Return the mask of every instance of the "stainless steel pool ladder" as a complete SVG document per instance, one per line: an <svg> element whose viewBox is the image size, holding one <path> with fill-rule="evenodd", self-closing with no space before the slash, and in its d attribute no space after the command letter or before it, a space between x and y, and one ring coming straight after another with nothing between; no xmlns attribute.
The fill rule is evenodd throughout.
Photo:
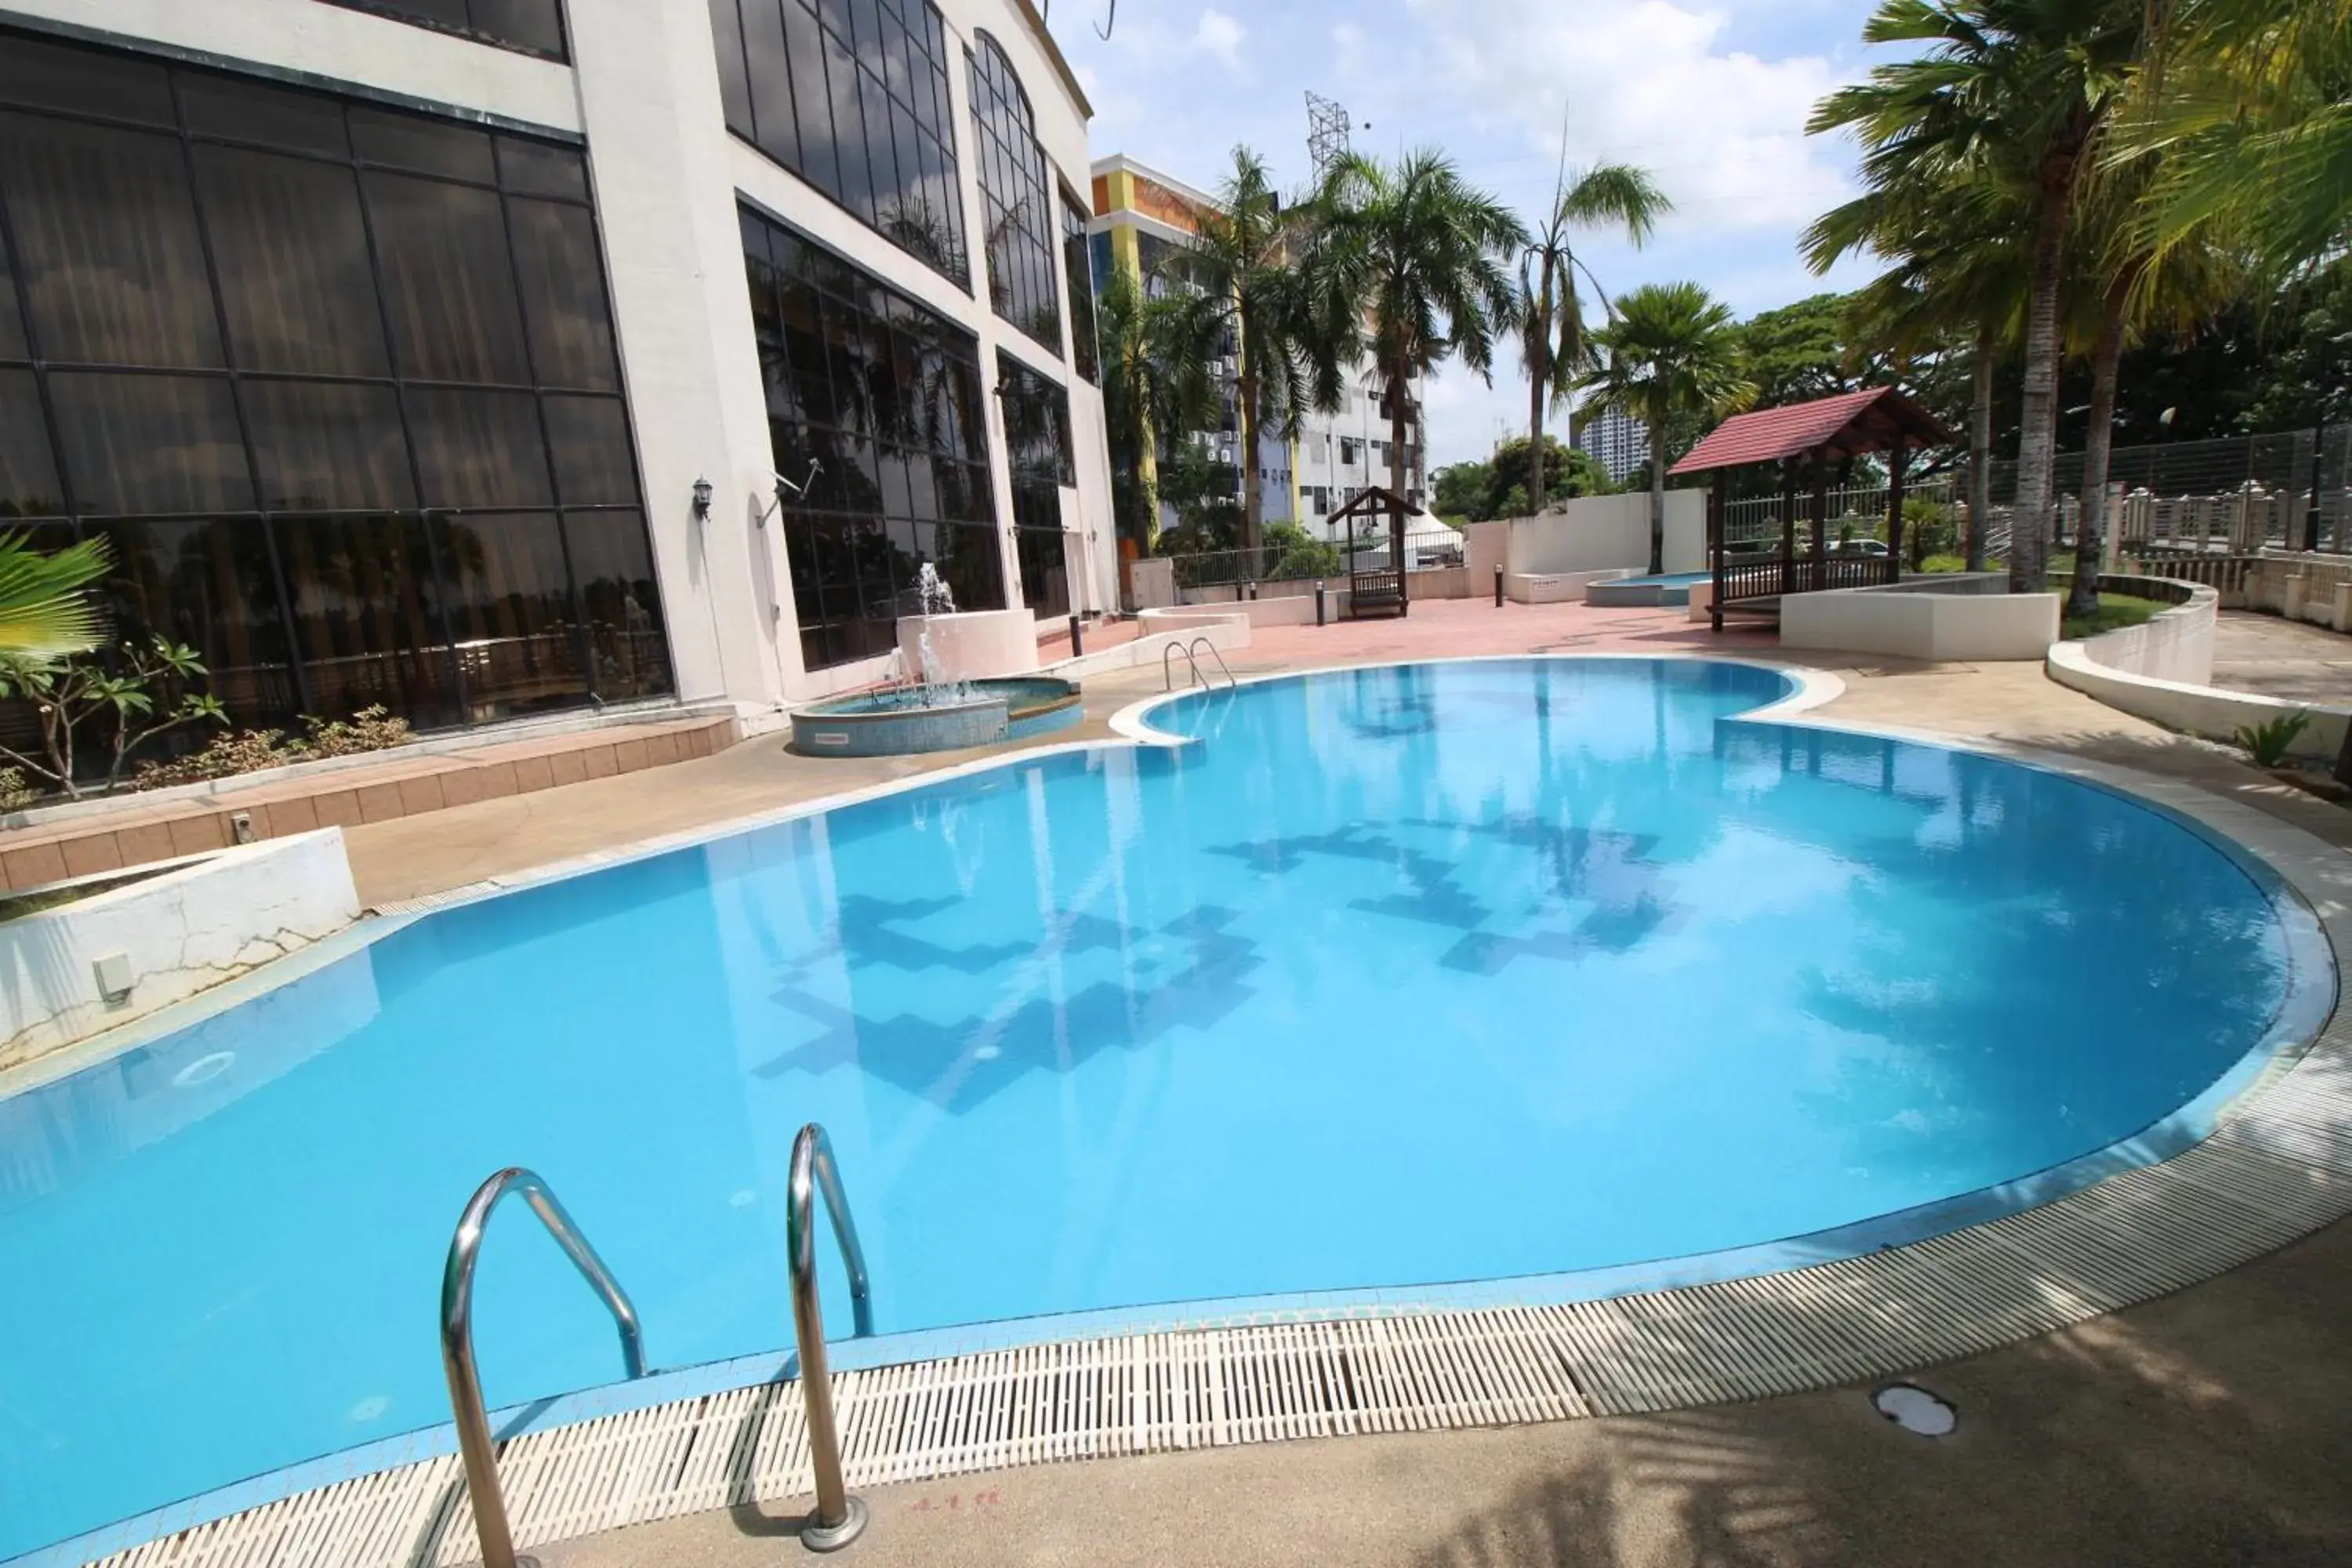
<svg viewBox="0 0 2352 1568"><path fill-rule="evenodd" d="M792 1308L816 1501L799 1535L803 1545L814 1552L830 1552L849 1544L864 1530L869 1515L864 1501L845 1491L815 1269L814 1194L821 1192L839 1244L851 1289L856 1335L862 1338L873 1334L870 1287L865 1258L826 1132L813 1121L802 1128L793 1143L788 1180L787 1242Z"/></svg>
<svg viewBox="0 0 2352 1568"><path fill-rule="evenodd" d="M1209 688L1211 684L1203 673L1197 658L1197 650L1206 649L1214 660L1229 689L1237 688L1237 683L1214 644L1205 636L1197 637L1188 645L1181 645L1172 640L1163 647L1163 690L1172 689L1172 657L1179 652L1183 653L1192 670L1192 679L1187 684Z"/></svg>
<svg viewBox="0 0 2352 1568"><path fill-rule="evenodd" d="M485 1568L518 1568L497 1467L497 1449L485 1405L471 1340L472 1289L475 1267L488 1222L499 1202L510 1193L520 1193L615 1319L627 1377L641 1378L645 1370L639 1321L632 1302L543 1180L528 1169L510 1167L496 1173L476 1191L461 1215L446 1258L441 1300L442 1356Z"/></svg>

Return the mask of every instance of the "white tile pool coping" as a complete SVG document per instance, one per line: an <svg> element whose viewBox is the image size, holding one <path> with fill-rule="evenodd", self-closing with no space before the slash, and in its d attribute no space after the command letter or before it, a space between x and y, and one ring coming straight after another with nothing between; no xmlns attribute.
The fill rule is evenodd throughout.
<svg viewBox="0 0 2352 1568"><path fill-rule="evenodd" d="M2310 978L2282 1048L2250 1059L2180 1112L2124 1143L2005 1187L1816 1237L1653 1266L1414 1289L1354 1291L1077 1315L835 1343L835 1394L853 1488L1041 1462L1363 1432L1416 1430L1653 1411L1797 1392L1914 1369L2075 1323L2206 1279L2352 1214L2352 1019L2337 1009L2334 953L2352 950L2352 857L2258 810L2185 784L2077 759L1901 727L1842 725L1801 717L1843 689L1835 677L1763 660L1738 659L1793 677L1795 691L1738 719L2003 756L2120 792L2203 830L2293 889ZM501 1414L503 1478L519 1547L695 1512L804 1496L810 1486L799 1395L780 1353L669 1373ZM90 1562L128 1568L426 1568L478 1555L453 1442L446 1425L265 1476L16 1559L27 1568ZM10 1095L166 1034L322 965L424 912L971 773L1113 743L1097 741L1024 750L502 879L393 911L258 974L0 1080ZM1158 696L1116 715L1114 729L1140 744L1173 741L1145 721ZM1650 656L1525 655L1473 662Z"/></svg>

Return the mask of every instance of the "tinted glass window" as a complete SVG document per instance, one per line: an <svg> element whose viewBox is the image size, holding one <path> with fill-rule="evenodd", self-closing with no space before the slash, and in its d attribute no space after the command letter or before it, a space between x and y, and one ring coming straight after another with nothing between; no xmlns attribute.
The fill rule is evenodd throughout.
<svg viewBox="0 0 2352 1568"><path fill-rule="evenodd" d="M987 226L987 267L990 300L997 314L1058 355L1061 337L1053 239L1055 222L1045 174L1045 159L1034 134L1033 108L1008 59L992 38L982 31L970 53L971 92L979 174Z"/></svg>
<svg viewBox="0 0 2352 1568"><path fill-rule="evenodd" d="M947 124L945 68L929 43L941 28L935 9L913 0L813 6L804 0L709 0L727 124L734 132L832 197L886 237L966 288L970 277L951 132Z"/></svg>
<svg viewBox="0 0 2352 1568"><path fill-rule="evenodd" d="M747 209L742 214L747 270L770 412L775 469L796 484L810 476L807 493L782 510L783 537L805 664L814 668L885 654L896 647L896 619L919 609L920 571L931 564L963 609L1000 609L1005 603L998 539L985 467L966 464L961 411L978 409L982 393L976 342L970 333L781 226Z"/></svg>
<svg viewBox="0 0 2352 1568"><path fill-rule="evenodd" d="M1066 616L1070 605L1060 489L1076 482L1067 392L1059 384L1000 352L998 385L1004 413L1013 490L1014 541L1021 568L1024 602L1041 616Z"/></svg>
<svg viewBox="0 0 2352 1568"><path fill-rule="evenodd" d="M0 519L64 516L67 510L58 479L46 421L39 404L38 390L33 372L26 369L0 369Z"/></svg>
<svg viewBox="0 0 2352 1568"><path fill-rule="evenodd" d="M555 60L566 59L564 33L559 0L326 0L330 4L383 16Z"/></svg>
<svg viewBox="0 0 2352 1568"><path fill-rule="evenodd" d="M122 627L175 637L205 652L215 689L239 723L280 725L381 702L422 726L478 721L565 702L666 691L670 678L585 167L577 149L97 49L57 47L0 32L0 184L16 247L0 256L0 518L51 517L56 543L102 531L121 552L111 595ZM45 94L24 60L76 90Z"/></svg>
<svg viewBox="0 0 2352 1568"><path fill-rule="evenodd" d="M1062 203L1063 254L1065 282L1069 297L1074 364L1079 374L1091 384L1098 384L1098 347L1095 316L1091 248L1084 210L1065 191Z"/></svg>
<svg viewBox="0 0 2352 1568"><path fill-rule="evenodd" d="M71 362L197 367L221 364L221 348L182 144L175 136L15 114L0 115L0 181L4 181L35 331L47 358Z"/></svg>

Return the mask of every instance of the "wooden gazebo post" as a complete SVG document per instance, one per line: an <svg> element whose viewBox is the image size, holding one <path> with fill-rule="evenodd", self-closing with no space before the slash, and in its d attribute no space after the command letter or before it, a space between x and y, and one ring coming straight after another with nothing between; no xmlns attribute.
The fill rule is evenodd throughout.
<svg viewBox="0 0 2352 1568"><path fill-rule="evenodd" d="M1904 553L1905 508L1908 438L1898 431L1889 459L1889 510L1887 534L1889 550L1895 567L1895 581L1900 581L1905 557Z"/></svg>
<svg viewBox="0 0 2352 1568"><path fill-rule="evenodd" d="M1816 590L1828 586L1826 526L1829 464L1826 452L1818 449L1811 454L1811 488L1810 500L1811 558L1810 575Z"/></svg>

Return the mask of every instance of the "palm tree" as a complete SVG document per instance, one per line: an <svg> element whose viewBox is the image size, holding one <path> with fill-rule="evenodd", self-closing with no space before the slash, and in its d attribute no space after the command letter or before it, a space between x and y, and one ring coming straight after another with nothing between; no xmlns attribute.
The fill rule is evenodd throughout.
<svg viewBox="0 0 2352 1568"><path fill-rule="evenodd" d="M1515 324L1517 304L1507 261L1530 237L1517 217L1494 196L1469 184L1444 154L1423 149L1389 164L1358 154L1346 155L1332 167L1320 192L1306 274L1318 339L1343 363L1361 357L1367 335L1391 425L1391 489L1404 498L1411 384L1451 355L1491 382L1494 341ZM1404 519L1399 515L1392 524L1401 541Z"/></svg>
<svg viewBox="0 0 2352 1568"><path fill-rule="evenodd" d="M1591 270L1574 253L1570 235L1575 228L1605 223L1620 226L1638 248L1673 205L1645 170L1623 163L1600 164L1570 177L1564 157L1549 216L1521 255L1517 288L1522 363L1529 380L1529 468L1527 491L1530 511L1541 511L1547 498L1544 424L1546 409L1565 400L1593 360L1575 275L1581 271L1607 310L1607 294Z"/></svg>
<svg viewBox="0 0 2352 1568"><path fill-rule="evenodd" d="M2065 614L2072 617L2095 613L2115 406L2121 354L2130 341L2151 329L2189 333L2241 295L2242 271L2235 255L2216 243L2210 224L2183 234L2168 245L2157 242L2148 225L2136 220L2161 174L2161 156L2146 152L2103 163L2089 182L2081 211L2077 291L2081 301L2079 336L2090 359L2093 380L2085 437L2075 567Z"/></svg>
<svg viewBox="0 0 2352 1568"><path fill-rule="evenodd" d="M1590 411L1616 411L1644 424L1651 457L1649 571L1662 573L1667 429L1676 418L1687 416L1717 417L1745 408L1756 399L1756 386L1742 375L1733 313L1695 282L1644 285L1617 300L1615 319L1596 335L1601 363L1581 380L1588 394L1581 407Z"/></svg>
<svg viewBox="0 0 2352 1568"><path fill-rule="evenodd" d="M1214 421L1218 405L1207 345L1198 340L1199 324L1182 295L1155 297L1130 268L1116 265L1103 281L1097 305L1107 434L1114 481L1114 512L1118 532L1147 552L1153 545L1159 510L1155 478L1158 456Z"/></svg>
<svg viewBox="0 0 2352 1568"><path fill-rule="evenodd" d="M2138 69L2141 103L2123 124L2124 155L2155 150L2165 156L2146 204L2148 237L2159 253L2193 241L2200 226L2234 236L2265 274L2281 277L2341 249L2352 234L2352 0L2172 0L2162 29Z"/></svg>
<svg viewBox="0 0 2352 1568"><path fill-rule="evenodd" d="M1244 145L1233 149L1233 167L1219 187L1216 209L1202 213L1187 270L1201 290L1192 298L1194 337L1210 344L1232 339L1238 361L1236 385L1244 504L1244 549L1255 553L1262 544L1264 497L1256 478L1258 442L1268 424L1283 440L1296 439L1307 405L1337 410L1341 392L1336 355L1314 329L1299 268L1305 235L1300 220L1275 191L1263 159Z"/></svg>
<svg viewBox="0 0 2352 1568"><path fill-rule="evenodd" d="M1856 295L1857 336L1868 336L1906 360L1958 337L1970 342L1971 405L1969 429L1966 564L1970 573L1985 570L1994 374L1999 357L2016 344L2028 283L2031 212L2018 192L1970 162L1935 168L1936 184L1922 181L1869 191L1817 219L1800 241L1811 267L1822 273L1846 253L1867 248L1895 264Z"/></svg>
<svg viewBox="0 0 2352 1568"><path fill-rule="evenodd" d="M23 534L0 532L0 654L20 654L42 659L94 649L103 638L103 622L94 602L82 591L105 576L112 563L106 540L95 535L56 553L45 554L31 549Z"/></svg>
<svg viewBox="0 0 2352 1568"><path fill-rule="evenodd" d="M2032 210L2024 336L2024 381L2011 571L2012 590L2038 592L2045 585L2061 341L2059 307L2066 242L2078 191L2099 137L2116 114L2151 16L2149 0L1884 0L1864 27L1864 42L1916 47L1911 58L1874 68L1868 81L1835 91L1817 107L1808 130L1854 129L1864 144L1864 180L1874 189L1937 190L1955 169L1979 166L2023 195Z"/></svg>

